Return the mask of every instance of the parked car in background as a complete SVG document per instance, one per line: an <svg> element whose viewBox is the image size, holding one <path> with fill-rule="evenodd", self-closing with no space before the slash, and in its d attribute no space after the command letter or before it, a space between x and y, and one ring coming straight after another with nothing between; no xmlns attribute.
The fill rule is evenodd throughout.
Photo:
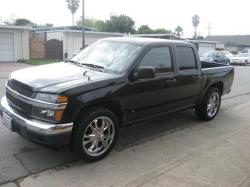
<svg viewBox="0 0 250 187"><path fill-rule="evenodd" d="M250 53L250 49L248 48L245 49L240 52L241 53Z"/></svg>
<svg viewBox="0 0 250 187"><path fill-rule="evenodd" d="M250 64L250 53L240 53L236 55L235 56L230 58L230 64L235 65L245 65L243 66Z"/></svg>
<svg viewBox="0 0 250 187"><path fill-rule="evenodd" d="M210 51L206 53L202 56L200 58L201 61L209 62L213 62L225 64L230 64L230 59L226 56L224 52L218 51Z"/></svg>
<svg viewBox="0 0 250 187"><path fill-rule="evenodd" d="M225 54L225 56L229 58L229 59L235 56L233 55L235 54L230 53L232 52L226 51L220 51Z"/></svg>

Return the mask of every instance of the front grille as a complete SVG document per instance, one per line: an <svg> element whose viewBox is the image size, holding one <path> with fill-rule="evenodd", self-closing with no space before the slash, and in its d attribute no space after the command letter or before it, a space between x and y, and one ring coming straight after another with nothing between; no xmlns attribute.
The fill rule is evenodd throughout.
<svg viewBox="0 0 250 187"><path fill-rule="evenodd" d="M32 88L20 82L13 79L11 80L9 80L7 84L7 86L21 94L28 97L32 97L33 95L33 93Z"/></svg>
<svg viewBox="0 0 250 187"><path fill-rule="evenodd" d="M11 94L11 90L7 89L6 90L6 97L8 101L11 108L21 115L25 117L29 117L31 114L32 107L31 105L24 102L14 97L12 93ZM25 85L22 85L22 83L16 81L10 80L12 81L8 81L7 86L21 94L27 97L32 97L33 95L33 93L29 87Z"/></svg>

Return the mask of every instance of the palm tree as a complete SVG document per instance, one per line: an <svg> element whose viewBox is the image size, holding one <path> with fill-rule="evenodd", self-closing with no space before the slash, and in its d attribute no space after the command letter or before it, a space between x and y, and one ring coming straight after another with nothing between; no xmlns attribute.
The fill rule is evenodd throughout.
<svg viewBox="0 0 250 187"><path fill-rule="evenodd" d="M195 29L194 38L195 39L197 39L197 28L200 22L200 19L198 15L194 15L192 18L192 22Z"/></svg>
<svg viewBox="0 0 250 187"><path fill-rule="evenodd" d="M183 34L183 28L181 26L177 26L175 29L175 34L178 36L182 36Z"/></svg>
<svg viewBox="0 0 250 187"><path fill-rule="evenodd" d="M81 0L66 0L66 1L68 4L68 8L71 12L72 16L72 25L74 25L74 15L79 7L79 1Z"/></svg>

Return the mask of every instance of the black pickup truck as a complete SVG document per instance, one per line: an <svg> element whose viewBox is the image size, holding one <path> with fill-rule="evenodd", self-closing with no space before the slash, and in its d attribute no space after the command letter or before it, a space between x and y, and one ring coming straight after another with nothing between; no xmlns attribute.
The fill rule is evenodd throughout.
<svg viewBox="0 0 250 187"><path fill-rule="evenodd" d="M101 159L111 151L118 137L119 128L144 120L153 118L183 109L194 108L198 116L203 120L212 120L220 109L221 96L230 92L231 87L234 77L234 67L216 63L200 62L196 49L193 44L180 41L173 41L161 39L127 37L102 39L86 48L72 59L64 62L29 68L13 72L10 76L6 86L6 96L2 98L1 102L3 125L15 132L34 141L55 146L70 145L73 151L85 159L93 161Z"/></svg>

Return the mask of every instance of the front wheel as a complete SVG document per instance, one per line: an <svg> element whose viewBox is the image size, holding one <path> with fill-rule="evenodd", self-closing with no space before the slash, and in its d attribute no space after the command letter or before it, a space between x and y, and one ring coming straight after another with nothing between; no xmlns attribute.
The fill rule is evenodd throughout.
<svg viewBox="0 0 250 187"><path fill-rule="evenodd" d="M73 130L72 139L72 145L73 151L84 159L90 161L97 161L103 158L110 153L114 146L116 142L118 135L118 120L115 114L106 109L98 108L90 110L91 111L87 113L83 113L81 117L77 121Z"/></svg>
<svg viewBox="0 0 250 187"><path fill-rule="evenodd" d="M204 97L203 101L202 101L201 105L197 106L195 110L196 110L196 112L197 116L201 118L202 120L207 121L212 120L217 114L220 108L221 100L221 91L217 88L214 87L210 88Z"/></svg>

